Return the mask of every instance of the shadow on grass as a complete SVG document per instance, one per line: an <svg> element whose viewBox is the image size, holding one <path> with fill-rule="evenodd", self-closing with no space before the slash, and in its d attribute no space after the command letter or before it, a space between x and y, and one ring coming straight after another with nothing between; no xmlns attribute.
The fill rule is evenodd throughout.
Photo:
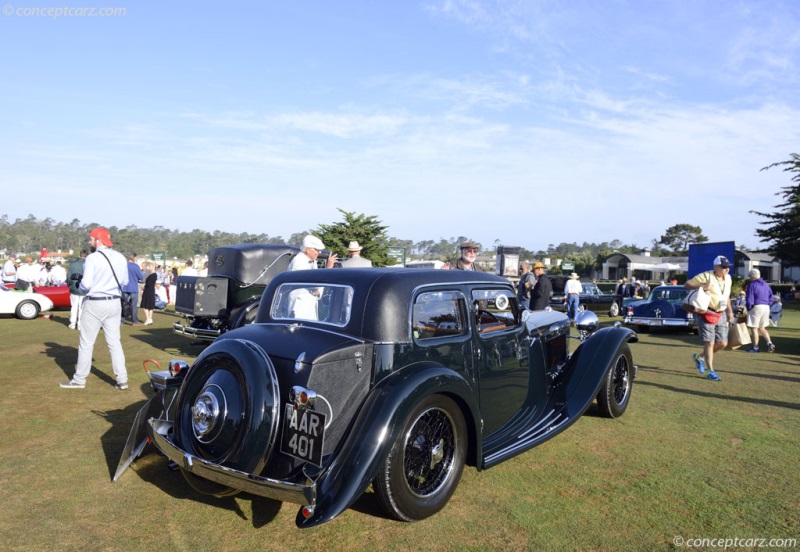
<svg viewBox="0 0 800 552"><path fill-rule="evenodd" d="M192 488L176 469L170 469L166 459L157 452L155 448L147 444L143 450L138 463L134 460L136 467L131 466L122 477L139 476L142 480L155 486L174 498L182 500L190 500L232 512L245 521L247 516L234 497L216 497L200 493ZM124 408L107 411L93 411L95 415L101 417L109 423L110 427L100 438L105 455L110 480L112 480L124 448L129 433L137 413L148 401L140 401ZM246 497L251 501L253 527L258 528L272 521L278 514L283 504L279 501L243 493L239 497ZM149 384L144 384L142 390L150 390Z"/></svg>
<svg viewBox="0 0 800 552"><path fill-rule="evenodd" d="M52 359L61 370L70 378L74 373L77 360L78 350L76 346L67 346L54 342L44 342L46 348L43 354Z"/></svg>
<svg viewBox="0 0 800 552"><path fill-rule="evenodd" d="M69 380L74 376L78 354L78 347L68 346L53 342L44 343L46 349L43 353L52 359L64 373ZM116 385L116 380L113 373L110 375L92 366L90 373L95 375L98 379L112 386Z"/></svg>
<svg viewBox="0 0 800 552"><path fill-rule="evenodd" d="M162 351L169 351L182 356L186 356L195 357L201 353L210 342L193 341L186 337L175 334L170 328L153 328L137 332L130 338L138 340L152 347Z"/></svg>
<svg viewBox="0 0 800 552"><path fill-rule="evenodd" d="M637 380L636 385L642 385L654 387L668 391L708 398L713 398L760 405L780 407L795 410L800 410L800 404L780 401L776 401L733 396L681 388L663 384Z"/></svg>
<svg viewBox="0 0 800 552"><path fill-rule="evenodd" d="M394 518L388 515L381 505L376 493L370 488L354 501L354 503L350 505L348 509L367 515L378 518L388 520L393 520Z"/></svg>

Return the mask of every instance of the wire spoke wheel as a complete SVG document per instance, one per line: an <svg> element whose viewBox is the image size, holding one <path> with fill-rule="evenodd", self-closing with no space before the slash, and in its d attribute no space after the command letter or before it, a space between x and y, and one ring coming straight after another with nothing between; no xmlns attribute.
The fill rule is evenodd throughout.
<svg viewBox="0 0 800 552"><path fill-rule="evenodd" d="M412 493L420 497L428 496L437 491L446 479L452 468L454 458L456 437L453 422L447 412L438 408L431 408L425 412L417 419L407 437L403 461L407 484Z"/></svg>
<svg viewBox="0 0 800 552"><path fill-rule="evenodd" d="M466 424L462 412L453 400L443 395L430 395L419 402L406 417L402 431L397 437L381 471L375 481L375 490L386 511L395 518L407 521L418 521L439 512L447 503L457 487L465 463L467 444Z"/></svg>
<svg viewBox="0 0 800 552"><path fill-rule="evenodd" d="M611 418L616 418L624 414L629 402L632 388L633 369L632 358L629 347L626 343L621 346L616 355L613 363L607 372L600 390L597 396L597 400L600 411L603 416Z"/></svg>

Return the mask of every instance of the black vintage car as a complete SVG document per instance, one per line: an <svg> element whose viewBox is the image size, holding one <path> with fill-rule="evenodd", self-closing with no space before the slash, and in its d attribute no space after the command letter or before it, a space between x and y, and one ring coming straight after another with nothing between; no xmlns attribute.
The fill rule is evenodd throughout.
<svg viewBox="0 0 800 552"><path fill-rule="evenodd" d="M612 317L619 316L622 303L622 297L617 295L604 293L595 283L581 283L583 291L579 296L579 311L588 310L595 312L606 312ZM551 278L553 281L554 292L550 302L550 307L554 310L565 312L567 310L566 305L566 297L564 293L564 289L566 278L562 277Z"/></svg>
<svg viewBox="0 0 800 552"><path fill-rule="evenodd" d="M275 275L286 270L293 255L300 251L298 247L274 244L239 244L211 249L208 254L209 262L208 276L179 276L175 282L176 301L175 310L183 315L183 320L173 323L173 332L201 341L210 342L226 331L252 323L256 315L259 302L266 286Z"/></svg>
<svg viewBox="0 0 800 552"><path fill-rule="evenodd" d="M298 527L312 527L330 520L347 508L372 484L380 502L394 519L419 521L441 510L455 491L465 464L483 471L554 437L577 420L596 398L601 415L618 418L627 408L636 371L629 346L637 334L624 327L597 328L597 316L587 311L575 326L586 340L571 339L568 319L560 312L519 310L514 288L501 276L460 271L371 269L329 269L286 272L273 277L262 298L255 323L222 334L191 365L173 360L168 371L150 373L156 395L138 412L115 477L115 481L150 440L196 491L224 497L241 491L301 505L296 520Z"/></svg>

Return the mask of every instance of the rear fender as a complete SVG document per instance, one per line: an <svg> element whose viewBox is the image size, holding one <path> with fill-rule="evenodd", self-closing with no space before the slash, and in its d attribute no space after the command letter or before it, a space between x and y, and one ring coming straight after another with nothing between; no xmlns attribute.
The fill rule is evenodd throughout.
<svg viewBox="0 0 800 552"><path fill-rule="evenodd" d="M247 302L232 309L230 317L230 329L235 329L244 325L246 317L250 312L259 308L261 297L260 295L250 299Z"/></svg>
<svg viewBox="0 0 800 552"><path fill-rule="evenodd" d="M564 399L570 417L580 415L591 403L599 391L605 376L620 347L627 342L635 342L639 339L631 329L621 327L601 328L580 345L570 359L564 382Z"/></svg>
<svg viewBox="0 0 800 552"><path fill-rule="evenodd" d="M477 443L479 430L475 421L480 420L479 411L474 392L466 380L456 372L438 365L422 363L404 369L384 379L370 392L330 465L316 481L317 500L312 516L306 519L299 510L296 520L297 526L302 528L313 527L333 519L353 503L367 488L375 477L400 433L404 420L419 400L431 394L445 394L454 399L461 407L468 425L470 443Z"/></svg>

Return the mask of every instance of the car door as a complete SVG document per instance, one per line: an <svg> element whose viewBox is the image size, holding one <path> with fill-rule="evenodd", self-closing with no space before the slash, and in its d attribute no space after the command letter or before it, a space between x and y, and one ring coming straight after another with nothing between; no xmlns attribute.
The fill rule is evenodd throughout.
<svg viewBox="0 0 800 552"><path fill-rule="evenodd" d="M474 359L479 380L480 400L484 435L489 435L509 422L524 405L528 396L529 378L528 350L530 339L519 320L520 315L514 295L510 290L486 287L471 289L471 315L475 330L473 334L474 344Z"/></svg>

